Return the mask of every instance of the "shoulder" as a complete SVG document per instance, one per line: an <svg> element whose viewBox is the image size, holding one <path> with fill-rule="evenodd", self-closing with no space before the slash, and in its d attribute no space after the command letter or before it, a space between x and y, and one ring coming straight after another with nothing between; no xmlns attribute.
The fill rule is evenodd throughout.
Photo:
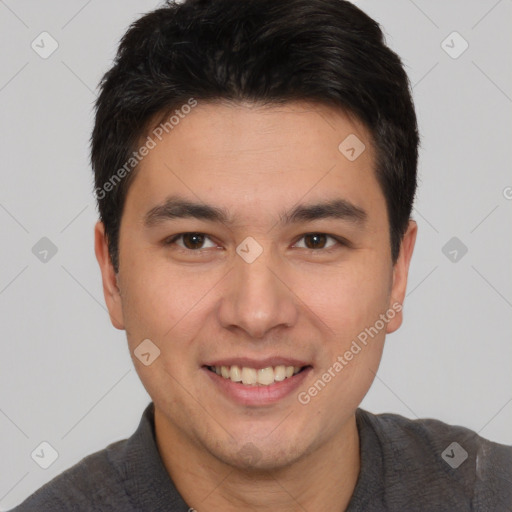
<svg viewBox="0 0 512 512"><path fill-rule="evenodd" d="M131 510L129 503L125 503L127 499L121 477L110 462L111 456L123 451L127 440L122 440L109 445L104 449L87 456L40 488L10 512L48 512L68 510L80 511L103 510L101 511Z"/></svg>
<svg viewBox="0 0 512 512"><path fill-rule="evenodd" d="M512 510L512 446L495 443L480 436L475 432L462 426L450 425L436 419L420 419L412 420L396 414L374 414L358 409L358 420L366 432L371 429L383 455L383 469L389 494L412 496L419 496L427 503L448 505L445 509L458 510ZM462 502L466 504L467 508L461 507Z"/></svg>

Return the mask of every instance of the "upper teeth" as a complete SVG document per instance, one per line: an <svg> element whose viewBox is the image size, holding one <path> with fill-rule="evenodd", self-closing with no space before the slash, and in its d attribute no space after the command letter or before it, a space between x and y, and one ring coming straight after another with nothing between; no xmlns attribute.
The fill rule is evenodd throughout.
<svg viewBox="0 0 512 512"><path fill-rule="evenodd" d="M258 384L263 385L269 385L275 382L279 382L297 373L301 370L301 367L279 365L275 367L269 367L262 369L257 369L246 367L239 367L235 365L230 367L226 366L219 366L211 367L217 374L227 379L230 379L234 382L241 382L245 385L254 385Z"/></svg>

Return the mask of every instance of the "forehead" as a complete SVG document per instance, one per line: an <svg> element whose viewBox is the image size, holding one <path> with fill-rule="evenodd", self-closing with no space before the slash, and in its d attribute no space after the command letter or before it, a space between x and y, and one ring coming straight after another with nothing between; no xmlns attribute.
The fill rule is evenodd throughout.
<svg viewBox="0 0 512 512"><path fill-rule="evenodd" d="M126 202L140 208L148 208L162 202L170 195L179 194L197 202L202 201L241 213L265 215L269 211L282 211L284 205L291 206L301 200L327 200L345 196L354 204L384 201L375 175L374 152L369 134L362 124L340 111L318 104L300 103L260 106L251 104L199 103L187 115L175 116L173 127L155 132L156 125L147 135L156 143L139 164L136 175L129 189Z"/></svg>

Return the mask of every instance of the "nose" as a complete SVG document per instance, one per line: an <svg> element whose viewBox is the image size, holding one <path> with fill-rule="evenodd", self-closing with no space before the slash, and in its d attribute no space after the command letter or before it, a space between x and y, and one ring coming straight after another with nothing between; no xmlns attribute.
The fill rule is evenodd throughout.
<svg viewBox="0 0 512 512"><path fill-rule="evenodd" d="M218 313L220 322L223 327L230 330L240 329L253 339L263 338L273 329L280 327L292 327L297 321L298 316L297 297L293 292L291 284L278 263L272 260L269 251L264 251L253 263L248 263L241 258L237 257L232 270L227 276Z"/></svg>

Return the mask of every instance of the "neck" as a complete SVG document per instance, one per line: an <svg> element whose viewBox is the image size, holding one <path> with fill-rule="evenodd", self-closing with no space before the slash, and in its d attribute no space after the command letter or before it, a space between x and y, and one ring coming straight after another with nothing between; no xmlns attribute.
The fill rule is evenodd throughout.
<svg viewBox="0 0 512 512"><path fill-rule="evenodd" d="M188 437L171 423L155 407L155 425L157 445L165 467L178 491L185 501L198 512L238 512L241 507L248 512L269 512L278 509L282 512L295 512L299 510L326 510L340 512L345 511L355 488L360 468L359 439L355 417L351 416L344 425L321 445L312 447L308 452L300 455L293 463L283 467L276 464L272 469L244 469L228 464L216 457L197 441Z"/></svg>

